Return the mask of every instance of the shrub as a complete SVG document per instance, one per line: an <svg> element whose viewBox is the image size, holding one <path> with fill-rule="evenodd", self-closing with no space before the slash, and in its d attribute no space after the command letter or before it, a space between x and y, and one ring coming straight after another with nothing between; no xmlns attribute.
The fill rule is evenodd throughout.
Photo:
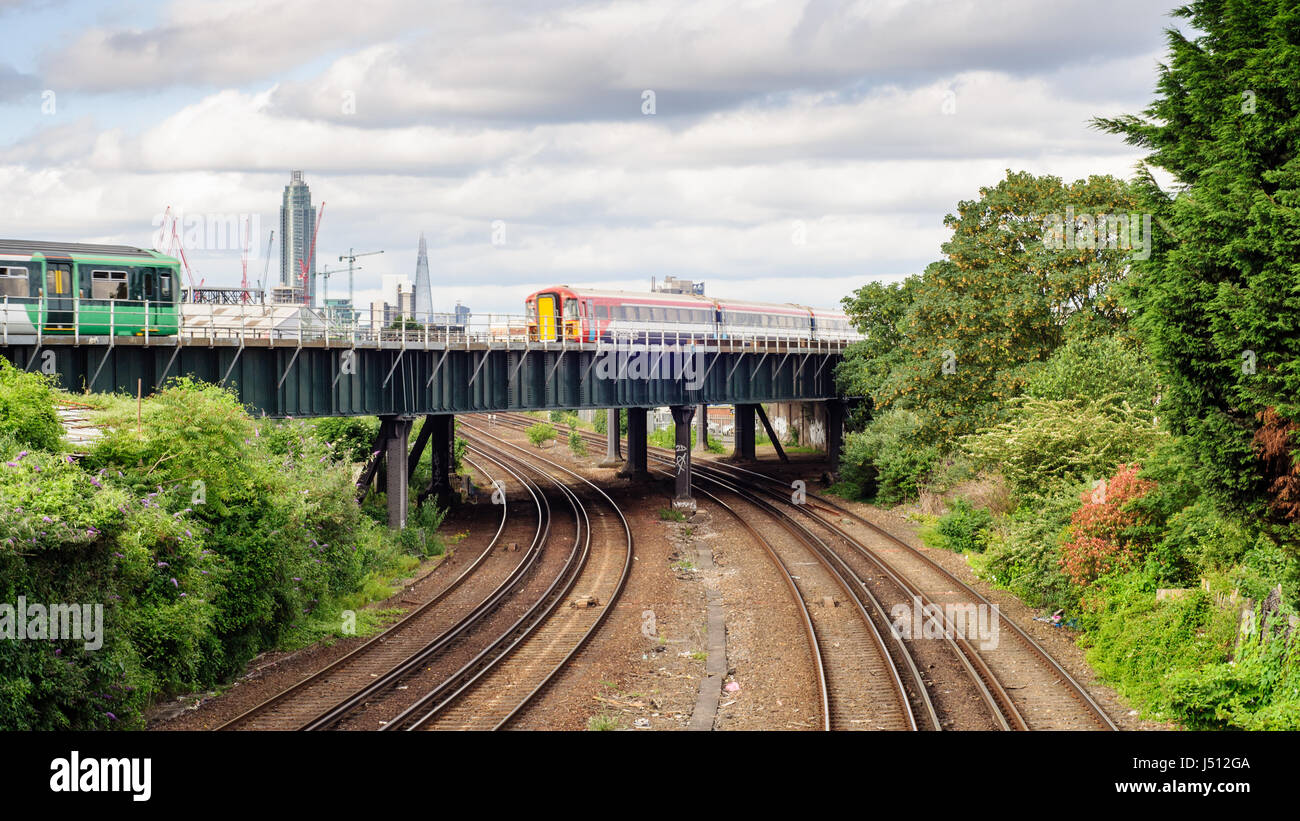
<svg viewBox="0 0 1300 821"><path fill-rule="evenodd" d="M1138 556L1139 543L1134 540L1133 531L1144 523L1146 514L1129 508L1129 503L1144 496L1155 487L1155 483L1138 477L1139 466L1123 464L1113 477L1080 495L1084 504L1071 516L1071 535L1062 548L1061 566L1075 584L1084 585L1105 574L1129 567Z"/></svg>
<svg viewBox="0 0 1300 821"><path fill-rule="evenodd" d="M971 561L980 575L991 580L994 585L1011 591L1032 606L1071 609L1077 604L1077 597L1069 579L1060 567L1062 534L1079 505L1078 493L1066 491L1052 496L1026 498L1012 515L999 521L987 532L985 553Z"/></svg>
<svg viewBox="0 0 1300 821"><path fill-rule="evenodd" d="M921 419L911 411L891 410L874 419L863 431L852 433L846 437L841 460L841 477L859 498L872 499L883 505L896 504L916 496L920 482L939 459L938 448L917 439L922 427Z"/></svg>
<svg viewBox="0 0 1300 821"><path fill-rule="evenodd" d="M335 459L344 459L353 463L363 463L369 460L378 432L380 423L377 417L325 417L314 420L315 436L330 446Z"/></svg>
<svg viewBox="0 0 1300 821"><path fill-rule="evenodd" d="M529 427L526 432L528 439L534 446L539 447L546 442L552 440L556 437L556 433L553 427L547 423L538 423Z"/></svg>
<svg viewBox="0 0 1300 821"><path fill-rule="evenodd" d="M1149 410L1137 410L1126 404L1114 405L1114 396L1085 400L1019 397L1012 401L1014 409L1010 420L962 439L962 446L981 468L998 470L1020 493L1049 493L1084 479L1109 474L1122 462L1143 457L1168 436L1154 424L1154 418Z"/></svg>
<svg viewBox="0 0 1300 821"><path fill-rule="evenodd" d="M1086 656L1095 669L1138 707L1159 717L1184 717L1192 711L1187 706L1176 708L1175 704L1188 698L1179 694L1180 680L1204 668L1224 661L1236 633L1236 614L1231 610L1214 607L1208 593L1196 588L1186 598L1156 602L1154 585L1139 572L1110 577L1104 595L1090 597L1081 619L1090 630L1087 640L1092 645Z"/></svg>
<svg viewBox="0 0 1300 821"><path fill-rule="evenodd" d="M973 507L966 499L959 497L952 501L947 512L938 521L931 532L935 546L961 553L982 552L984 548L985 534L992 522L992 515L986 509Z"/></svg>
<svg viewBox="0 0 1300 821"><path fill-rule="evenodd" d="M586 456L588 452L585 441L576 429L569 431L568 441L571 451L578 456Z"/></svg>
<svg viewBox="0 0 1300 821"><path fill-rule="evenodd" d="M26 373L15 368L4 358L0 357L0 438L8 437L21 447L35 450L58 451L61 447L63 430L54 406L55 395L48 378L40 374Z"/></svg>

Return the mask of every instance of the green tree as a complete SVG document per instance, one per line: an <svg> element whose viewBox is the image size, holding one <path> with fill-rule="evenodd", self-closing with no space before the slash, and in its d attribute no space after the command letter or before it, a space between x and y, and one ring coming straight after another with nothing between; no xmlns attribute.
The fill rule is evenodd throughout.
<svg viewBox="0 0 1300 821"><path fill-rule="evenodd" d="M1160 191L1145 165L1141 176L1161 228L1149 259L1141 263L1130 297L1136 323L1170 383L1159 408L1174 432L1182 434L1196 465L1196 477L1221 503L1255 515L1300 519L1300 506L1279 504L1300 485L1294 461L1294 425L1300 417L1300 177L1300 9L1286 0L1235 3L1199 0L1172 12L1202 33L1191 39L1171 28L1167 33L1170 61L1160 67L1156 99L1143 114L1095 119L1096 127L1123 136L1128 143L1151 150L1145 164L1168 170L1181 188L1174 196ZM1256 440L1270 412L1291 444L1266 462L1257 456Z"/></svg>
<svg viewBox="0 0 1300 821"><path fill-rule="evenodd" d="M898 286L867 285L844 305L857 324L868 332L868 340L854 346L839 373L849 391L868 394L876 409L907 408L923 422L918 435L934 443L997 421L1003 401L1019 393L1026 381L1025 365L1044 360L1071 334L1084 336L1108 333L1125 322L1114 286L1126 275L1130 251L1109 222L1102 224L1096 215L1129 215L1137 205L1137 192L1124 181L1103 175L1067 184L1057 178L1010 171L996 186L981 188L979 199L964 201L944 221L954 233L942 247L945 258L929 265L921 277Z"/></svg>

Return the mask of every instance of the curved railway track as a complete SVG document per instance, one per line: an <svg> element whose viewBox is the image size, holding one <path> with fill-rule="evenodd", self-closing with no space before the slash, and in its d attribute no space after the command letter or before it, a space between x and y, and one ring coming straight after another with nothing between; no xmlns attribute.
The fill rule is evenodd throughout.
<svg viewBox="0 0 1300 821"><path fill-rule="evenodd" d="M705 459L691 464L698 481L726 488L739 496L770 497L775 503L764 503L770 510L792 508L842 547L834 548L805 527L804 539L821 544L823 557L840 564L849 588L857 587L873 600L872 587L895 602L916 599L924 618L949 647L989 716L1001 729L1118 729L1085 688L1020 627L999 613L988 599L923 553L875 523L817 494L807 493L807 504L792 504L786 482L746 468ZM955 624L945 605L962 608L972 604L997 613L998 638L1004 626L1013 640L983 647L988 637L969 637L964 625ZM870 531L874 544L869 545L839 525L847 518ZM672 451L650 447L648 456L658 462L672 464ZM506 416L498 418L512 426L528 426L537 420ZM603 443L605 437L584 434L587 439ZM883 616L884 608L877 600L874 612ZM759 535L759 540L771 554L771 547Z"/></svg>
<svg viewBox="0 0 1300 821"><path fill-rule="evenodd" d="M484 430L461 423L473 448L492 453L495 460L540 472L553 482L579 513L581 549L534 608L484 651L385 725L384 730L502 729L510 725L545 689L585 645L608 616L625 587L633 558L633 535L621 510L599 487L569 469L531 453ZM581 495L550 473L553 469L584 483L614 514L612 518L600 510L593 520ZM583 601L594 601L593 607L561 607L572 592ZM529 462L545 463L546 468L534 468ZM510 451L525 453L525 457L514 456Z"/></svg>
<svg viewBox="0 0 1300 821"><path fill-rule="evenodd" d="M1012 642L997 641L995 648L968 647L968 652L979 659L980 677L997 683L998 699L1014 729L1119 729L1089 692L1020 626L998 612L999 640L1004 632L1010 635ZM818 494L807 493L808 504L796 506L806 515L819 517L827 527L840 533L885 572L905 580L923 604L947 604L972 603L995 610L993 602L925 554L876 523ZM788 485L780 480L740 466L712 464L710 468L753 477L748 484L765 483L764 492L788 502ZM837 518L851 520L870 532L877 544L868 547L832 521Z"/></svg>
<svg viewBox="0 0 1300 821"><path fill-rule="evenodd" d="M382 632L328 666L217 727L222 730L281 729L311 730L328 728L370 698L390 687L468 632L512 590L536 562L550 529L550 510L546 498L522 476L503 463L491 460L513 477L526 491L535 507L537 523L529 545L518 562L476 607L466 583L488 562L502 538L510 511L508 502L503 503L501 522L489 543L470 565L441 591ZM449 627L446 623L449 613L468 608L468 613ZM473 460L466 460L491 483L492 476Z"/></svg>

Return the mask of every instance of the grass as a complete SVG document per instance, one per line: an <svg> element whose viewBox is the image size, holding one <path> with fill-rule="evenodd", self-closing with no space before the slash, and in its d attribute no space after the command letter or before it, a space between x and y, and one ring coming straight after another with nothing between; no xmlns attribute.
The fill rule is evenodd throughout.
<svg viewBox="0 0 1300 821"><path fill-rule="evenodd" d="M606 714L600 714L589 717L586 728L590 731L610 731L620 729L620 724L617 718Z"/></svg>
<svg viewBox="0 0 1300 821"><path fill-rule="evenodd" d="M686 516L680 511L670 508L662 508L659 512L660 520L679 522L686 522Z"/></svg>
<svg viewBox="0 0 1300 821"><path fill-rule="evenodd" d="M705 661L707 658L707 653L704 651L697 651L699 650L691 652L690 656L693 660L700 661Z"/></svg>

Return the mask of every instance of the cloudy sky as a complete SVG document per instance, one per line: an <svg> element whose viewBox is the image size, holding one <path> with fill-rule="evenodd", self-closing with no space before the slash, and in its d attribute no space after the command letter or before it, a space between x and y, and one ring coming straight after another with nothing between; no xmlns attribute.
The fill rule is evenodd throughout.
<svg viewBox="0 0 1300 821"><path fill-rule="evenodd" d="M383 274L413 275L418 235L427 234L436 308L461 300L477 311L520 312L524 294L559 282L645 290L651 277L670 275L706 281L708 294L831 306L860 283L917 273L940 253L943 215L1012 168L1076 179L1095 172L1129 176L1140 153L1086 125L1091 116L1140 111L1150 101L1172 3L1165 0L777 0L773 2L429 2L425 0L118 0L0 0L0 236L150 246L165 207L173 206L194 226L236 214L256 219L249 279L260 279L289 169L304 169L315 203L326 202L318 244L318 264L334 266L348 248L386 251L358 263L357 301L377 299ZM210 285L238 285L241 251L187 242L196 276ZM344 275L330 280L330 297L346 295ZM278 280L278 246L268 276Z"/></svg>

